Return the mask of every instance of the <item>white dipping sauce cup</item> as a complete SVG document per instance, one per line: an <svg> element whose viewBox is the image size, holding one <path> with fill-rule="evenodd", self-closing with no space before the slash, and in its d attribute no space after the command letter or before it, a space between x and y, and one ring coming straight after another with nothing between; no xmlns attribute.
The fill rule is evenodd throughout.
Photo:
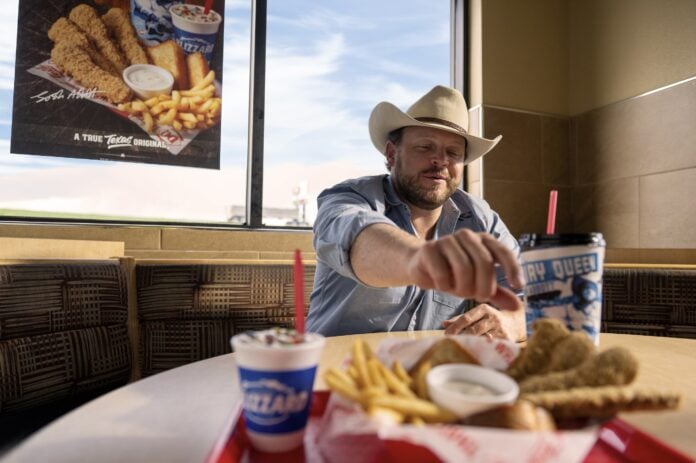
<svg viewBox="0 0 696 463"><path fill-rule="evenodd" d="M174 79L171 73L164 69L154 65L146 64L137 64L127 67L123 72L123 78L125 82L141 99L146 100L159 95L169 95L173 89Z"/></svg>
<svg viewBox="0 0 696 463"><path fill-rule="evenodd" d="M459 418L464 418L476 413L514 402L518 398L519 388L516 382L510 377L493 369L471 364L445 364L434 367L428 372L426 379L429 394L434 403L450 411ZM463 383L476 384L490 391L490 395L482 395L463 392L448 386L448 383Z"/></svg>

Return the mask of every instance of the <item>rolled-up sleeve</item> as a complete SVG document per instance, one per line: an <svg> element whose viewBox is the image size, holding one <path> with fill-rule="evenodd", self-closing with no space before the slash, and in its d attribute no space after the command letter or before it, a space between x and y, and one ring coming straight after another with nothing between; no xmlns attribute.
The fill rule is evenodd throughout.
<svg viewBox="0 0 696 463"><path fill-rule="evenodd" d="M367 199L348 187L335 187L322 192L318 198L318 214L314 224L314 247L318 260L324 263L341 275L361 283L354 273L350 262L350 250L355 239L364 228L373 224L382 223L396 226L393 221L386 217L383 213L376 211Z"/></svg>

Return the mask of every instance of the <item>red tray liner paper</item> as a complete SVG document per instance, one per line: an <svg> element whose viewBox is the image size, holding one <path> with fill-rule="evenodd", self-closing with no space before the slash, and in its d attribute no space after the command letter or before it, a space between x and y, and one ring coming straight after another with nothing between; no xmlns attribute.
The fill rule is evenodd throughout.
<svg viewBox="0 0 696 463"><path fill-rule="evenodd" d="M253 449L246 435L244 419L240 417L219 454L210 456L207 463L330 463L333 455L349 456L352 461L364 463L441 463L440 459L428 449L408 442L395 440L381 440L375 435L348 436L345 440L339 439L335 440L327 456L325 447L323 455L316 442L330 395L329 391L316 391L313 396L313 403L303 446L289 452L273 454L260 452ZM603 424L600 428L597 441L585 458L584 463L640 463L645 462L694 463L694 459L687 456L622 420L616 418Z"/></svg>

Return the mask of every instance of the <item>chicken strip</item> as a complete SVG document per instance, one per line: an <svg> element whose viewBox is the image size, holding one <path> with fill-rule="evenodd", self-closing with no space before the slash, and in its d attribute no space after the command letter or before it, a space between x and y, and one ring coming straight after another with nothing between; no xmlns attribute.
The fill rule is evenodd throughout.
<svg viewBox="0 0 696 463"><path fill-rule="evenodd" d="M613 385L618 386L629 384L634 380L638 372L638 362L628 349L618 346L610 348L591 357L579 366L568 370L540 375L530 376L519 383L520 394L557 390L564 390L577 387L589 387Z"/></svg>
<svg viewBox="0 0 696 463"><path fill-rule="evenodd" d="M625 411L658 410L678 408L681 401L681 394L673 391L662 391L654 389L640 389L629 386L603 386L601 387L585 387L554 391L525 394L524 399L546 409L557 419L598 418L606 418Z"/></svg>
<svg viewBox="0 0 696 463"><path fill-rule="evenodd" d="M131 23L129 15L122 8L111 8L107 13L102 16L102 19L112 37L116 40L121 50L130 64L147 64L149 61L146 53L138 41L136 33Z"/></svg>
<svg viewBox="0 0 696 463"><path fill-rule="evenodd" d="M65 42L76 45L82 48L87 52L94 63L104 70L113 74L118 75L118 73L110 61L105 58L91 43L87 37L69 20L65 17L61 17L52 25L48 32L48 36L54 43Z"/></svg>
<svg viewBox="0 0 696 463"><path fill-rule="evenodd" d="M87 89L96 89L100 93L106 96L108 100L116 104L132 100L132 92L120 78L109 73L96 65L84 48L69 42L58 41L51 51L51 59L64 73L72 77Z"/></svg>
<svg viewBox="0 0 696 463"><path fill-rule="evenodd" d="M538 374L547 371L555 345L571 334L560 320L546 318L536 320L532 325L533 330L526 347L510 366L506 373L518 381L520 381L528 376Z"/></svg>
<svg viewBox="0 0 696 463"><path fill-rule="evenodd" d="M80 4L72 9L69 15L69 19L75 23L92 41L103 55L112 63L119 73L120 73L129 65L116 46L109 37L107 29L94 8L85 4Z"/></svg>

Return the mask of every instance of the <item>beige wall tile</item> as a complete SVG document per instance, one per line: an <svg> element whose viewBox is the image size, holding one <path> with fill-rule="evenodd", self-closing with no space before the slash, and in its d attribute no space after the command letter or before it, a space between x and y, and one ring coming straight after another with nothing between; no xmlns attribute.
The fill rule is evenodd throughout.
<svg viewBox="0 0 696 463"><path fill-rule="evenodd" d="M224 251L243 250L285 252L293 251L297 248L307 252L313 252L311 231L286 232L258 231L201 230L180 228L164 228L162 232L162 250L185 250Z"/></svg>
<svg viewBox="0 0 696 463"><path fill-rule="evenodd" d="M696 168L680 171L642 177L640 181L640 248L696 248L696 215L694 205L694 198L696 198Z"/></svg>
<svg viewBox="0 0 696 463"><path fill-rule="evenodd" d="M577 139L578 173L578 183L590 183L612 179L639 176L685 168L696 167L696 157L693 150L696 145L696 132L693 128L693 116L696 112L696 81L690 81L652 94L624 101L595 110L577 117L578 127Z"/></svg>
<svg viewBox="0 0 696 463"><path fill-rule="evenodd" d="M42 238L71 239L106 241L123 241L127 252L132 249L160 249L160 229L156 227L134 227L112 226L74 226L52 225L0 224L0 236L13 237Z"/></svg>
<svg viewBox="0 0 696 463"><path fill-rule="evenodd" d="M206 260L213 259L255 260L258 260L260 256L258 251L211 251L161 250L138 250L131 251L128 255L137 259L202 259Z"/></svg>
<svg viewBox="0 0 696 463"><path fill-rule="evenodd" d="M485 183L485 197L495 211L499 214L514 236L518 238L523 233L545 233L548 213L548 201L550 186L539 184L490 180ZM571 191L569 187L556 187L559 191L556 225L556 232L572 232L572 218Z"/></svg>
<svg viewBox="0 0 696 463"><path fill-rule="evenodd" d="M70 240L57 239L0 237L0 258L5 259L108 259L114 257L121 257L125 255L124 242L104 241Z"/></svg>
<svg viewBox="0 0 696 463"><path fill-rule="evenodd" d="M542 183L551 184L571 185L572 181L570 167L571 161L569 139L569 119L557 117L541 116L541 142L542 162L541 167L543 171Z"/></svg>
<svg viewBox="0 0 696 463"><path fill-rule="evenodd" d="M484 107L484 133L487 138L492 138L500 134L504 137L495 148L483 158L485 181L492 180L506 180L530 182L542 182L541 163L541 119L539 115L513 111L496 108Z"/></svg>
<svg viewBox="0 0 696 463"><path fill-rule="evenodd" d="M639 248L639 221L638 178L630 178L611 181L602 184L577 186L573 190L574 220L574 230L578 232L602 232L609 248Z"/></svg>

